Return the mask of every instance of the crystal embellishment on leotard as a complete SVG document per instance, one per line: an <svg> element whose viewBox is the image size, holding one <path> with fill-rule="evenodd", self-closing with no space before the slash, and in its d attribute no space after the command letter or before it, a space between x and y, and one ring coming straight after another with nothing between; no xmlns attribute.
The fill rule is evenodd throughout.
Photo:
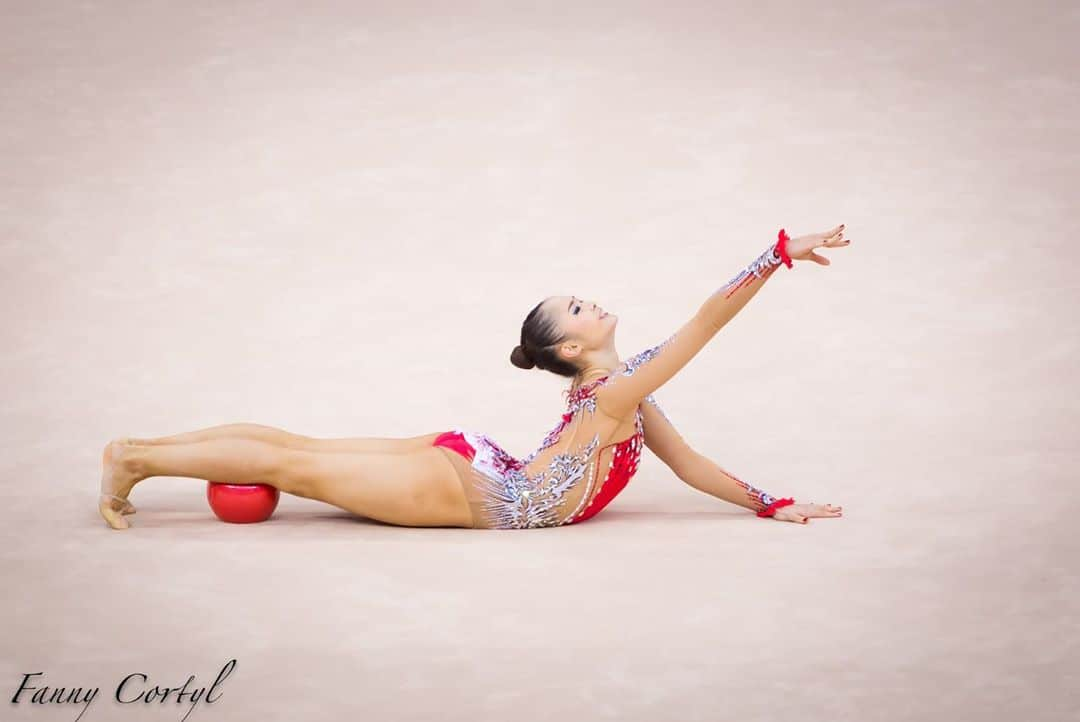
<svg viewBox="0 0 1080 722"><path fill-rule="evenodd" d="M661 415L664 419L670 422L669 418L663 409L655 398L653 394L649 393L644 399L644 401L652 405Z"/></svg>
<svg viewBox="0 0 1080 722"><path fill-rule="evenodd" d="M524 458L522 463L527 466L544 450L555 444L578 411L582 410L586 411L591 415L595 414L597 407L593 389L604 382L608 378L606 376L572 390L567 389L562 392L567 398L567 410L562 416L559 423L546 435L540 446Z"/></svg>
<svg viewBox="0 0 1080 722"><path fill-rule="evenodd" d="M779 265L783 262L777 250L777 243L774 243L756 259L724 285L720 290L727 298L753 278L761 278L768 269Z"/></svg>
<svg viewBox="0 0 1080 722"><path fill-rule="evenodd" d="M632 356L621 365L624 368L619 368L609 376L597 380L605 385L617 383L619 378L625 376L632 376L639 367L655 358L669 345L678 337L678 333L675 333L659 344L644 350Z"/></svg>
<svg viewBox="0 0 1080 722"><path fill-rule="evenodd" d="M628 359L625 363L626 368L619 375L630 376L634 374L638 367L654 358L668 345L675 340L677 334L674 334L663 342L653 347L638 353Z"/></svg>
<svg viewBox="0 0 1080 722"><path fill-rule="evenodd" d="M725 471L739 486L743 488L755 510L760 511L764 509L774 502L777 498L736 477L729 472Z"/></svg>
<svg viewBox="0 0 1080 722"><path fill-rule="evenodd" d="M558 510L566 495L584 478L591 478L595 460L595 452L600 442L599 433L592 440L574 453L557 454L546 469L530 478L522 468L513 469L502 476L485 474L474 466L476 473L474 480L484 492L483 514L494 528L517 529L557 526L569 520L562 518Z"/></svg>
<svg viewBox="0 0 1080 722"><path fill-rule="evenodd" d="M621 441L601 447L598 433L586 444L580 445L576 451L555 455L546 468L531 476L527 472L528 465L544 450L556 443L582 410L592 416L597 410L595 389L610 382L613 377L609 375L563 393L567 396L567 410L537 449L521 460L516 460L485 434L466 432L476 451L471 466L471 482L480 492L484 526L491 528L534 528L569 524L596 513L624 487L637 468L643 439L642 415L639 408L635 413L635 435ZM610 446L615 447L604 479L597 488L597 466L601 453ZM571 491L581 485L584 478L585 487L575 509L567 514L562 508Z"/></svg>

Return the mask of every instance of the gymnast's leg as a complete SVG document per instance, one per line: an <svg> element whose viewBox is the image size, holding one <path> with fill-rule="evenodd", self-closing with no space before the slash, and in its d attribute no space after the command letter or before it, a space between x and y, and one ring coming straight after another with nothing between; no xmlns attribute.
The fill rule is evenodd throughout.
<svg viewBox="0 0 1080 722"><path fill-rule="evenodd" d="M369 437L317 438L291 432L276 427L253 423L230 423L162 437L124 439L129 443L142 446L187 443L227 438L237 438L263 441L280 446L316 451L370 451L384 453L408 452L430 446L440 432L411 437Z"/></svg>
<svg viewBox="0 0 1080 722"><path fill-rule="evenodd" d="M142 446L179 444L230 438L256 440L284 447L314 451L331 451L397 453L409 452L431 446L440 431L413 437L365 437L343 438L316 438L290 432L273 426L251 423L231 423L163 437L121 439L124 443ZM125 515L137 512L134 505L122 494L123 499L110 499L111 507Z"/></svg>
<svg viewBox="0 0 1080 722"><path fill-rule="evenodd" d="M267 483L283 492L328 503L358 515L386 523L405 526L471 527L471 512L453 467L436 446L403 453L316 451L289 448L250 439L226 438L169 445L140 445L116 441L107 444L103 457L102 491L104 495L98 506L102 516L113 529L125 529L129 526L113 497L126 498L134 486L153 476L189 477L237 483Z"/></svg>

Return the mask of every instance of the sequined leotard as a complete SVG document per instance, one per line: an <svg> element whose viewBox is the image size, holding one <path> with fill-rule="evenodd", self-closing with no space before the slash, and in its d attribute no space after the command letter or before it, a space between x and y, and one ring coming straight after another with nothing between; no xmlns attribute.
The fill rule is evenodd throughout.
<svg viewBox="0 0 1080 722"><path fill-rule="evenodd" d="M641 410L635 412L630 435L620 439L611 439L624 424L597 411L595 391L612 379L610 375L563 393L567 396L567 410L537 449L522 459L517 459L486 434L459 428L447 432L436 440L436 445L452 451L448 456L457 469L473 513L473 526L479 528L534 528L576 523L590 518L601 511L627 484L638 468L644 439Z"/></svg>
<svg viewBox="0 0 1080 722"><path fill-rule="evenodd" d="M438 437L434 443L454 465L472 512L473 528L515 529L556 526L585 521L601 511L625 487L638 468L644 437L641 403L656 403L651 393L677 373L757 291L763 281L784 261L775 243L710 297L696 314L665 341L630 358L611 373L567 392L567 410L535 451L518 460L485 434L456 427Z"/></svg>

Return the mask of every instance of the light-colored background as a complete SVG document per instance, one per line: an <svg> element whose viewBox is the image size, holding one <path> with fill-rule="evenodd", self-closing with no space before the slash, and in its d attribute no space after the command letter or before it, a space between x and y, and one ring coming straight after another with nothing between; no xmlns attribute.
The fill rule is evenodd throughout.
<svg viewBox="0 0 1080 722"><path fill-rule="evenodd" d="M1078 288L1075 220L1080 116L1076 7L1064 2L845 3L433 3L133 2L5 3L1 22L0 253L3 406L0 691L9 700L23 672L46 672L44 684L103 688L83 721L176 720L186 708L122 708L107 698L122 675L142 671L160 685L208 684L229 657L239 662L218 703L195 710L193 720L598 720L1063 720L1080 703L1077 556ZM210 517L201 480L154 478L136 489L131 531L109 532L94 509L102 446L111 437L167 434L230 421L258 421L317 436L410 436L462 425L488 432L519 456L532 450L559 416L565 380L512 367L507 359L527 310L548 294L579 294L619 314L618 349L624 357L660 341L785 228L797 235L844 223L853 242L826 268L805 264L779 274L658 397L687 440L725 467L775 494L844 505L846 518L802 526L765 521L684 486L651 454L623 496L588 525L527 533L391 528L304 499L284 498L272 523L233 527ZM72 720L76 710L5 704L5 719Z"/></svg>

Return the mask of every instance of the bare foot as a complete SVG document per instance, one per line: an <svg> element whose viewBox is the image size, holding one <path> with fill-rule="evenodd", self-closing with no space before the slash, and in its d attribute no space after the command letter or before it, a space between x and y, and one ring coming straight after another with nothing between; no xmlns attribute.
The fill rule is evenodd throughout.
<svg viewBox="0 0 1080 722"><path fill-rule="evenodd" d="M126 498L138 480L133 472L124 463L128 447L124 440L109 441L103 452L102 473L99 500L99 512L112 529L125 529L130 526L124 516L135 513L136 509Z"/></svg>
<svg viewBox="0 0 1080 722"><path fill-rule="evenodd" d="M813 517L842 517L842 507L829 504L804 503L802 504L792 504L776 509L773 519L805 524Z"/></svg>

